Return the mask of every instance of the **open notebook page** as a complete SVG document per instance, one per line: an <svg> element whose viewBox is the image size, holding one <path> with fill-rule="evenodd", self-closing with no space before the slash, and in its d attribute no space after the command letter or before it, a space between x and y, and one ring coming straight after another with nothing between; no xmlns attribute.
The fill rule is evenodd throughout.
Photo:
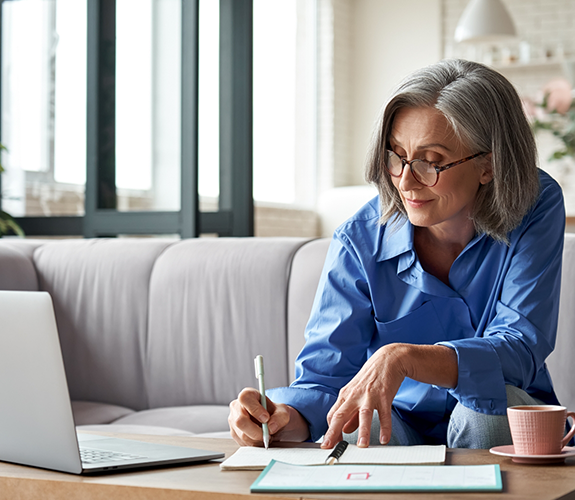
<svg viewBox="0 0 575 500"><path fill-rule="evenodd" d="M393 464L397 465L418 464L441 464L445 462L446 449L445 445L431 446L374 446L366 448L359 448L354 445L349 445L339 460L339 464ZM324 465L331 451L318 448L276 448L240 447L233 455L219 465L222 470L263 470L273 459L281 462L299 465Z"/></svg>

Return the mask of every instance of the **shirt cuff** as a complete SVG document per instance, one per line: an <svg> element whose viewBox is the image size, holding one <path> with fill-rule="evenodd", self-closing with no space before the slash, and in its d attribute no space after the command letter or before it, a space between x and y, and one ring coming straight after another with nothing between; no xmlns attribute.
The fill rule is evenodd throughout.
<svg viewBox="0 0 575 500"><path fill-rule="evenodd" d="M336 397L318 390L293 387L281 387L267 390L266 395L275 403L281 403L286 404L296 409L308 422L312 442L316 442L324 435L328 427L326 417L329 410L336 400Z"/></svg>
<svg viewBox="0 0 575 500"><path fill-rule="evenodd" d="M436 344L449 347L455 350L458 358L458 383L456 387L447 391L458 400L464 406L479 413L498 415L506 415L507 401L505 382L498 355L492 345L483 338L469 338L459 340L440 342Z"/></svg>

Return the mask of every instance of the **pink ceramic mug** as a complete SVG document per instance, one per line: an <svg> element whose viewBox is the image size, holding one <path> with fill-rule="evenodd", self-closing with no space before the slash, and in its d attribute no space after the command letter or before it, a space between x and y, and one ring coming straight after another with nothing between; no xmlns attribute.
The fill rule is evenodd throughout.
<svg viewBox="0 0 575 500"><path fill-rule="evenodd" d="M568 443L575 433L575 426L572 427L568 434L564 436L566 420L568 416L575 420L575 412L568 412L565 407L552 405L526 405L509 407L507 412L515 453L519 455L553 455L561 453L562 448Z"/></svg>

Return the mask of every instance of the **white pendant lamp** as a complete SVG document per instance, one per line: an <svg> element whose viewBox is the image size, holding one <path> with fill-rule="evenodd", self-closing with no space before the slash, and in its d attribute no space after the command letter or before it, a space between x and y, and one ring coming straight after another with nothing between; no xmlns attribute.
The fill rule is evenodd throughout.
<svg viewBox="0 0 575 500"><path fill-rule="evenodd" d="M455 41L459 43L461 42L474 43L495 42L507 40L517 37L515 26L511 17L507 10L500 0L470 0L459 21L455 33Z"/></svg>

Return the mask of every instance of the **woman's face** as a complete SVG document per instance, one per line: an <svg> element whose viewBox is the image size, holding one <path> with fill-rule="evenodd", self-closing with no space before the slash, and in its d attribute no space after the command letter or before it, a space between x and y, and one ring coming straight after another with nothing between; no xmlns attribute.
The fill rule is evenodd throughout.
<svg viewBox="0 0 575 500"><path fill-rule="evenodd" d="M457 233L472 226L469 219L480 185L485 184L492 180L491 162L480 156L477 160L471 160L440 173L438 181L434 187L427 187L417 182L406 164L400 177L390 177L400 196L411 223L416 226ZM437 109L425 107L426 108L403 108L396 114L393 124L389 147L399 156L407 160L422 159L443 166L479 152L469 150L461 144L447 120Z"/></svg>

